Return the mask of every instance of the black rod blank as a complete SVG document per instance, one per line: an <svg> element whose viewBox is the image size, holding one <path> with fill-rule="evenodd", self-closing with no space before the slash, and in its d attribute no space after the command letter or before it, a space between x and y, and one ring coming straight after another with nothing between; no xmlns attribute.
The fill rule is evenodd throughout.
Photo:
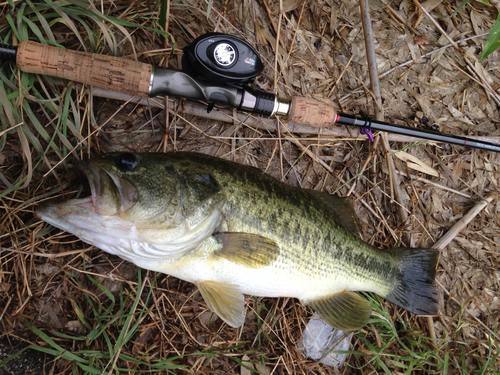
<svg viewBox="0 0 500 375"><path fill-rule="evenodd" d="M8 61L15 62L16 60L16 55L17 47L15 47L5 44L0 44L0 61Z"/></svg>
<svg viewBox="0 0 500 375"><path fill-rule="evenodd" d="M500 144L495 144L465 137L445 134L437 131L411 128L363 118L353 116L345 114L339 114L336 123L341 125L356 126L368 130L368 129L415 137L432 141L460 145L475 148L498 152L500 152Z"/></svg>

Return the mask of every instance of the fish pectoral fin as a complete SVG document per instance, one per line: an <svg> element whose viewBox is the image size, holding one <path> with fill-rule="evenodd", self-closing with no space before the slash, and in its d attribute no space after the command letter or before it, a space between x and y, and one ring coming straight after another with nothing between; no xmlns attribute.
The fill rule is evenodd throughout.
<svg viewBox="0 0 500 375"><path fill-rule="evenodd" d="M319 313L322 318L330 325L335 328L343 330L356 330L368 323L369 318L371 314L371 306L370 302L364 299L354 292L342 292L314 300L303 301L305 304L310 306Z"/></svg>
<svg viewBox="0 0 500 375"><path fill-rule="evenodd" d="M249 268L260 268L269 265L278 257L280 250L278 245L273 241L267 238L255 234L232 232L222 232L214 235L215 239L223 245L221 249L214 253L219 256L231 262L242 265Z"/></svg>
<svg viewBox="0 0 500 375"><path fill-rule="evenodd" d="M205 301L211 310L230 326L236 328L241 326L244 321L244 295L242 294L238 285L222 283L210 280L196 283Z"/></svg>

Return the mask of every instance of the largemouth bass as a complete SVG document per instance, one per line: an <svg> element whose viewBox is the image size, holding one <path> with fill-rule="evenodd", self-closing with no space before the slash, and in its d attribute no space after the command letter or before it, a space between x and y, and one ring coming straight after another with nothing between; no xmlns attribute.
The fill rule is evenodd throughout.
<svg viewBox="0 0 500 375"><path fill-rule="evenodd" d="M196 284L210 309L232 327L240 327L244 321L244 294L267 297L295 297L316 310L328 324L338 329L355 330L366 324L371 314L371 304L355 291L373 292L413 313L427 315L436 313L438 306L434 281L437 252L432 249L395 248L388 250L378 250L355 236L356 220L351 200L315 191L290 187L255 168L241 165L203 154L177 152L165 154L146 153L142 154L116 153L81 162L77 166L87 177L91 191L90 197L42 204L36 212L40 218L56 227L74 234L84 241L146 269L165 273Z"/></svg>

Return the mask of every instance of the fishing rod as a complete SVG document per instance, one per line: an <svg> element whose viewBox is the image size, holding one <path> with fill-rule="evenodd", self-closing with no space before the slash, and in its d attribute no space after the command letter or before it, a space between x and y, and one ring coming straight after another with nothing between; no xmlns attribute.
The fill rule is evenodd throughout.
<svg viewBox="0 0 500 375"><path fill-rule="evenodd" d="M316 127L328 127L334 124L359 127L363 133L371 136L371 131L381 131L420 138L432 141L453 144L491 151L500 152L500 145L462 136L451 135L432 130L411 128L336 112L332 105L310 98L296 96L289 99L280 98L274 94L260 90L254 89L249 86L262 71L264 66L256 50L248 43L234 36L218 33L208 33L199 37L191 44L185 47L182 62L182 70L167 69L131 60L109 56L63 49L29 41L22 41L18 46L0 45L0 60L13 61L23 72L47 75L66 79L135 96L152 97L162 94L196 100L205 100L208 104L208 113L215 105L234 108L248 112L266 116L283 115L286 120L301 125Z"/></svg>

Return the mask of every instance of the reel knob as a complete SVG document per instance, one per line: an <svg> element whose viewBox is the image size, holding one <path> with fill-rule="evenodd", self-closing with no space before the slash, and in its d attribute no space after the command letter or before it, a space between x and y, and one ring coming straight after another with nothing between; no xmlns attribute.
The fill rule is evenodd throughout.
<svg viewBox="0 0 500 375"><path fill-rule="evenodd" d="M216 43L215 48L213 48L213 54L214 62L222 68L229 68L234 65L237 61L238 56L236 48L232 44L225 42Z"/></svg>

